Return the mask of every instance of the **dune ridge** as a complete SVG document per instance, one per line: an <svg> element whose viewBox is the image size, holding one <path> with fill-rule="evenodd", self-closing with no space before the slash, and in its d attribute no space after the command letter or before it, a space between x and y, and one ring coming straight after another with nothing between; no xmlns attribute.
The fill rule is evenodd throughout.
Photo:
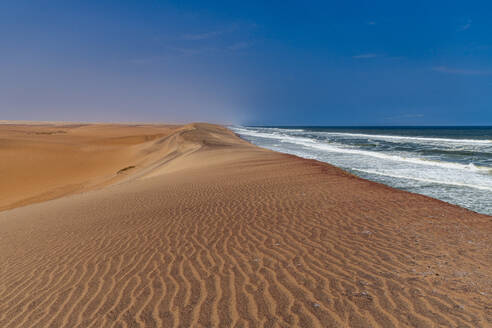
<svg viewBox="0 0 492 328"><path fill-rule="evenodd" d="M361 179L327 164L261 149L246 142L225 128L208 124L191 124L171 128L160 136L130 146L142 162L134 171L104 188L0 212L0 327L492 327L492 218L423 196L413 194ZM120 169L134 164L128 161ZM134 133L129 126L126 133Z"/></svg>
<svg viewBox="0 0 492 328"><path fill-rule="evenodd" d="M0 210L8 209L56 198L71 194L97 189L124 179L130 173L134 173L158 159L160 155L150 150L155 139L160 139L172 132L180 126L139 124L129 125L42 122L0 122L0 153L2 160L0 164Z"/></svg>

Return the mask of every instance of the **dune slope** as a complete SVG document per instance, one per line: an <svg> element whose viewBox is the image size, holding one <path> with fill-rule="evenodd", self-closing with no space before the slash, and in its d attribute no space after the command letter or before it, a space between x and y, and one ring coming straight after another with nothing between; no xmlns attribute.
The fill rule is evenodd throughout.
<svg viewBox="0 0 492 328"><path fill-rule="evenodd" d="M182 127L145 145L145 151L156 155L142 169L116 184L101 189L0 212L0 327L488 327L492 326L492 239L491 218L434 199L397 190L358 178L326 164L265 150L246 143L225 128L204 124L194 124Z"/></svg>
<svg viewBox="0 0 492 328"><path fill-rule="evenodd" d="M168 135L179 127L162 125L121 125L97 124L0 122L0 168L0 210L12 208L56 198L69 194L96 189L123 179L130 173L134 173L159 158L160 154L150 151L154 141ZM162 147L154 150L165 151Z"/></svg>

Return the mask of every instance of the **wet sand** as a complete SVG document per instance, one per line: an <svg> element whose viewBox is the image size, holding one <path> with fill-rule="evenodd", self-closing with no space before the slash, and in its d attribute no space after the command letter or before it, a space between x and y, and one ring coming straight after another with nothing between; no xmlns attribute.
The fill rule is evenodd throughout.
<svg viewBox="0 0 492 328"><path fill-rule="evenodd" d="M23 126L4 125L0 127L0 205L4 211L0 212L0 327L488 327L492 326L492 218L427 197L413 194L361 179L327 164L261 149L242 140L225 128L204 123L182 126L74 125L38 126L32 124Z"/></svg>

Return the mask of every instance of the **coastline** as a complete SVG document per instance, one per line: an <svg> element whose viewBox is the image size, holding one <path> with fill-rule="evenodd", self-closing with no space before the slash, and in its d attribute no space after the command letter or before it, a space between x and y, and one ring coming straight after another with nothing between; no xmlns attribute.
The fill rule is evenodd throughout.
<svg viewBox="0 0 492 328"><path fill-rule="evenodd" d="M280 152L293 154L305 158L311 158L334 165L365 179L385 184L391 187L428 196L484 214L492 215L490 196L492 189L492 169L489 155L492 150L492 140L488 140L492 132L492 128L450 128L443 129L421 127L405 128L389 126L382 128L366 127L350 128L324 127L298 127L294 128L260 127L248 127L234 126L230 128L247 140L261 147Z"/></svg>
<svg viewBox="0 0 492 328"><path fill-rule="evenodd" d="M171 129L155 138L132 143L132 156L117 155L127 161L108 168L104 176L133 165L137 158L141 159L135 171L112 184L103 184L60 198L0 212L0 323L1 327L44 326L107 326L116 323L139 326L232 326L238 324L282 326L415 326L424 327L433 325L483 327L492 323L491 218L429 197L410 193L357 177L329 164L263 149L251 144L224 127L208 124L189 124Z"/></svg>

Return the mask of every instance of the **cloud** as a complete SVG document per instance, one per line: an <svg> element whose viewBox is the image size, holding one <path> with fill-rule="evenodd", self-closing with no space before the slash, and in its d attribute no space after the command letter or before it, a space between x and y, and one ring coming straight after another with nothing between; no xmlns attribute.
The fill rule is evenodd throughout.
<svg viewBox="0 0 492 328"><path fill-rule="evenodd" d="M243 42L238 42L231 45L227 47L228 50L235 51L242 50L251 47L252 43L253 42L249 42L241 41Z"/></svg>
<svg viewBox="0 0 492 328"><path fill-rule="evenodd" d="M196 41L212 39L222 35L230 34L242 29L242 30L247 29L255 28L257 24L253 23L248 26L244 27L237 23L233 23L228 26L212 31L205 32L199 33L189 33L181 35L180 39L188 41Z"/></svg>
<svg viewBox="0 0 492 328"><path fill-rule="evenodd" d="M218 36L224 33L223 31L214 31L210 32L193 34L186 34L182 35L181 39L190 41L194 41L210 39Z"/></svg>
<svg viewBox="0 0 492 328"><path fill-rule="evenodd" d="M171 46L166 48L173 53L177 54L181 56L190 56L201 55L216 52L218 51L218 49L214 47L186 47L188 48L180 47L173 47Z"/></svg>
<svg viewBox="0 0 492 328"><path fill-rule="evenodd" d="M167 56L160 55L158 56L153 56L137 58L127 60L126 62L131 64L140 65L145 65L157 63L167 59L169 57Z"/></svg>
<svg viewBox="0 0 492 328"><path fill-rule="evenodd" d="M458 27L457 31L463 31L468 30L471 26L472 21L473 20L469 19L464 24Z"/></svg>
<svg viewBox="0 0 492 328"><path fill-rule="evenodd" d="M376 22L374 21L370 21L366 24L369 25L376 25Z"/></svg>
<svg viewBox="0 0 492 328"><path fill-rule="evenodd" d="M421 118L425 116L424 114L405 114L398 117L402 118Z"/></svg>
<svg viewBox="0 0 492 328"><path fill-rule="evenodd" d="M180 56L189 56L208 55L206 54L233 52L243 50L248 48L252 46L253 42L248 42L242 41L244 42L240 42L234 43L228 46L215 46L193 47L175 47L171 46L167 47L170 52Z"/></svg>
<svg viewBox="0 0 492 328"><path fill-rule="evenodd" d="M356 55L352 56L352 58L357 59L367 59L379 57L380 55L372 53L368 53L364 54Z"/></svg>
<svg viewBox="0 0 492 328"><path fill-rule="evenodd" d="M132 59L128 60L129 63L134 64L140 65L152 63L154 61L153 58L135 58L137 59Z"/></svg>
<svg viewBox="0 0 492 328"><path fill-rule="evenodd" d="M425 117L425 115L423 114L417 113L419 114L412 114L408 113L410 114L403 114L392 116L386 117L383 119L388 120L401 120L416 119Z"/></svg>
<svg viewBox="0 0 492 328"><path fill-rule="evenodd" d="M468 23L462 26L458 29L460 31L464 31L470 28L471 27L471 23Z"/></svg>
<svg viewBox="0 0 492 328"><path fill-rule="evenodd" d="M451 74L464 75L488 75L492 74L492 71L488 70L482 70L464 69L460 69L452 68L445 66L436 66L438 67L433 67L432 70L443 73Z"/></svg>

